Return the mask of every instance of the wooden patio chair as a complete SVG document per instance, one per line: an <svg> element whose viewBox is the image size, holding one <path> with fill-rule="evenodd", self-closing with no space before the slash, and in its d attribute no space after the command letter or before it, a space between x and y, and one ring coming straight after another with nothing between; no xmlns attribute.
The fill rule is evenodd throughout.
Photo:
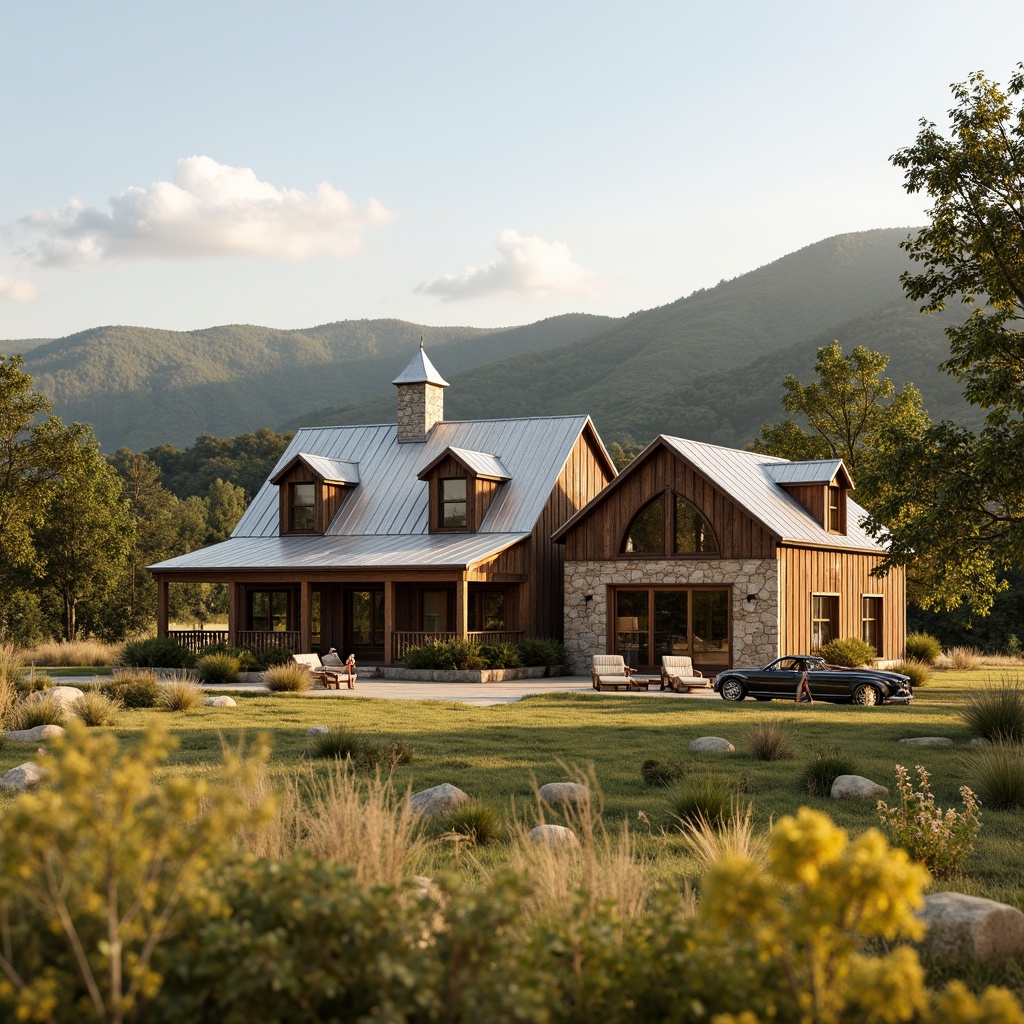
<svg viewBox="0 0 1024 1024"><path fill-rule="evenodd" d="M347 664L343 662L335 649L331 648L329 652L323 656L322 663L326 670L337 673L339 679L345 678L349 689L355 689L356 672L349 673Z"/></svg>
<svg viewBox="0 0 1024 1024"><path fill-rule="evenodd" d="M313 677L315 684L327 689L331 688L340 689L340 683L341 677L339 673L324 666L318 654L314 653L306 653L302 654L293 654L292 657L294 662L307 668Z"/></svg>
<svg viewBox="0 0 1024 1024"><path fill-rule="evenodd" d="M620 655L594 655L592 661L592 672L593 688L596 690L613 689L617 690L621 688L630 689L632 670L625 665L624 658Z"/></svg>
<svg viewBox="0 0 1024 1024"><path fill-rule="evenodd" d="M694 689L711 687L711 681L703 677L701 672L693 668L691 656L663 655L661 669L661 690L672 690L676 692L688 692Z"/></svg>

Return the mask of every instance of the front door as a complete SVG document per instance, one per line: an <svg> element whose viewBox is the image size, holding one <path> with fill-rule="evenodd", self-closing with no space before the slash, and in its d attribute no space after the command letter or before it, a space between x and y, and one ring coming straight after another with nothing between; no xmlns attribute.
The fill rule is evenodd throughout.
<svg viewBox="0 0 1024 1024"><path fill-rule="evenodd" d="M357 660L382 661L384 654L384 588L347 589L345 603L345 622L346 652L339 652L343 658L349 653L354 653Z"/></svg>

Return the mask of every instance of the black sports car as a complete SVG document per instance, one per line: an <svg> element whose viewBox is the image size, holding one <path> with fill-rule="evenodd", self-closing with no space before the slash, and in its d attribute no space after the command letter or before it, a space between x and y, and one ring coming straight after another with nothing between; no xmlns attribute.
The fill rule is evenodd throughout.
<svg viewBox="0 0 1024 1024"><path fill-rule="evenodd" d="M758 700L781 698L795 699L800 681L805 671L811 696L815 700L871 705L887 703L908 704L913 698L910 678L900 673L862 668L849 668L827 664L823 658L813 656L789 656L780 658L763 668L725 670L715 677L713 687L725 700L738 701L749 695Z"/></svg>

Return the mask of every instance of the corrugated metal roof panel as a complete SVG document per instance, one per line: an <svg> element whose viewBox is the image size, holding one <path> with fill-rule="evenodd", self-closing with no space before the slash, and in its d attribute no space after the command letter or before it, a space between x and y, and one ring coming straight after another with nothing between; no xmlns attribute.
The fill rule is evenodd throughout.
<svg viewBox="0 0 1024 1024"><path fill-rule="evenodd" d="M299 458L317 475L325 481L358 485L360 480L358 463L327 458L306 453L299 453Z"/></svg>
<svg viewBox="0 0 1024 1024"><path fill-rule="evenodd" d="M829 484L834 480L838 472L846 467L841 459L810 460L768 465L767 471L772 480L780 485L811 484Z"/></svg>
<svg viewBox="0 0 1024 1024"><path fill-rule="evenodd" d="M493 454L454 447L450 447L447 451L469 469L478 476L499 480L508 480L510 475L497 457Z"/></svg>

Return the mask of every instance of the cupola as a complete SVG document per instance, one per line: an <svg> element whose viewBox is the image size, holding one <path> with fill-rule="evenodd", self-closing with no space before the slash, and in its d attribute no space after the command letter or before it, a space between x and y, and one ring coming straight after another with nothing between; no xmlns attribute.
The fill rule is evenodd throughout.
<svg viewBox="0 0 1024 1024"><path fill-rule="evenodd" d="M424 442L435 424L443 420L443 389L449 385L439 373L425 354L421 340L419 349L405 369L392 382L398 390L398 438L399 443L410 442Z"/></svg>

